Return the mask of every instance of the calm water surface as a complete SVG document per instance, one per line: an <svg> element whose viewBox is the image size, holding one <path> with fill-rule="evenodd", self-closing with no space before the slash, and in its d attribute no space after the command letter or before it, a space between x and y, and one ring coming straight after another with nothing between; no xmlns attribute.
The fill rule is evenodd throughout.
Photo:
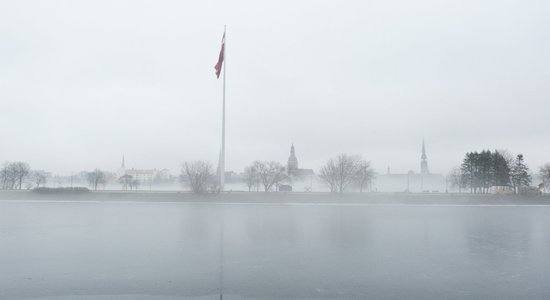
<svg viewBox="0 0 550 300"><path fill-rule="evenodd" d="M105 202L30 202L0 201L0 299L221 299L257 299L333 299L550 299L550 206L390 206L243 204L213 204Z"/></svg>

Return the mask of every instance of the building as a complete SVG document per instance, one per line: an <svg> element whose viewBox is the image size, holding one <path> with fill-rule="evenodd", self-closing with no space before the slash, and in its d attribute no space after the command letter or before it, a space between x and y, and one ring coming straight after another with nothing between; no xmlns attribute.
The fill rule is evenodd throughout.
<svg viewBox="0 0 550 300"><path fill-rule="evenodd" d="M298 161L295 155L295 148L293 144L291 146L290 155L288 159L287 166L287 167L289 171L290 172L294 171L298 169Z"/></svg>
<svg viewBox="0 0 550 300"><path fill-rule="evenodd" d="M121 165L120 167L116 172L117 177L119 178L125 175L126 175L125 160L125 158L123 154L122 159Z"/></svg>
<svg viewBox="0 0 550 300"><path fill-rule="evenodd" d="M414 171L410 171L404 174L391 174L389 166L386 174L376 176L374 190L381 192L447 192L446 179L442 174L434 174L429 172L425 143L423 139L420 160L420 173L415 173Z"/></svg>
<svg viewBox="0 0 550 300"><path fill-rule="evenodd" d="M130 175L134 179L141 183L157 183L164 182L170 180L170 174L168 169L135 169L134 168L126 170L125 175Z"/></svg>
<svg viewBox="0 0 550 300"><path fill-rule="evenodd" d="M289 174L295 179L302 179L308 176L313 176L315 175L312 169L300 169L299 167L297 158L295 154L295 148L293 144L291 145L290 154L287 163L287 169Z"/></svg>
<svg viewBox="0 0 550 300"><path fill-rule="evenodd" d="M132 176L132 179L137 181L142 184L147 183L147 184L154 183L158 183L163 182L170 181L171 177L169 170L165 168L163 169L136 169L132 168L130 169L126 169L125 164L125 158L123 154L122 159L121 166L116 173L119 178L125 175L129 175Z"/></svg>

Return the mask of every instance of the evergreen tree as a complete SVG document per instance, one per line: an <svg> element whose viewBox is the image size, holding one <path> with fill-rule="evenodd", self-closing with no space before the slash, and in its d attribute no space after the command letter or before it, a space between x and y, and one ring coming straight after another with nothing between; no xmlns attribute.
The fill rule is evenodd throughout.
<svg viewBox="0 0 550 300"><path fill-rule="evenodd" d="M510 166L506 158L498 151L494 151L492 160L493 166L493 185L498 186L506 186L510 185Z"/></svg>
<svg viewBox="0 0 550 300"><path fill-rule="evenodd" d="M477 177L478 171L477 173L477 168L478 152L470 152L466 153L465 157L461 166L462 173L464 178L463 182L470 187L470 191L473 193L477 193L477 184L478 180Z"/></svg>
<svg viewBox="0 0 550 300"><path fill-rule="evenodd" d="M522 154L518 154L511 169L511 179L512 183L515 193L519 193L523 187L528 187L531 182L531 176L529 173L529 168L525 165L523 156Z"/></svg>
<svg viewBox="0 0 550 300"><path fill-rule="evenodd" d="M493 181L493 175L494 173L492 159L493 158L492 153L488 150L483 150L480 154L479 152L478 161L479 177L480 187L481 193L487 193Z"/></svg>
<svg viewBox="0 0 550 300"><path fill-rule="evenodd" d="M480 152L472 152L466 153L465 157L461 166L462 180L465 186L469 186L472 193L488 193L492 186L507 186L510 182L510 165L504 156L497 151L484 150Z"/></svg>
<svg viewBox="0 0 550 300"><path fill-rule="evenodd" d="M545 192L549 187L550 189L550 163L546 163L546 164L539 168L539 175L541 178L543 182L543 188Z"/></svg>

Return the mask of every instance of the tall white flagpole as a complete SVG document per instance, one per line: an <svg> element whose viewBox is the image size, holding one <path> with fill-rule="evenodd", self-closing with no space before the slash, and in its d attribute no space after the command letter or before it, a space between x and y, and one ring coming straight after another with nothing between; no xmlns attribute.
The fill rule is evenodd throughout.
<svg viewBox="0 0 550 300"><path fill-rule="evenodd" d="M224 37L223 70L223 93L222 116L222 144L221 148L220 171L220 188L222 192L224 190L225 176L225 120L226 86L226 78L227 56L227 44L226 25L224 25Z"/></svg>

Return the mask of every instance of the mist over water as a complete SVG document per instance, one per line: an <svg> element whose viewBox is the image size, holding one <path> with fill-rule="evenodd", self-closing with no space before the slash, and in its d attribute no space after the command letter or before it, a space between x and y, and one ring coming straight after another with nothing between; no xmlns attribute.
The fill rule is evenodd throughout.
<svg viewBox="0 0 550 300"><path fill-rule="evenodd" d="M94 299L114 295L133 299L135 294L148 300L157 297L199 297L203 299L219 299L220 292L227 299L254 298L274 299L279 298L380 298L453 299L522 298L543 299L550 296L548 287L550 251L550 206L402 206L279 204L218 204L107 202L29 202L1 201L0 209L0 299L50 298L85 296Z"/></svg>

